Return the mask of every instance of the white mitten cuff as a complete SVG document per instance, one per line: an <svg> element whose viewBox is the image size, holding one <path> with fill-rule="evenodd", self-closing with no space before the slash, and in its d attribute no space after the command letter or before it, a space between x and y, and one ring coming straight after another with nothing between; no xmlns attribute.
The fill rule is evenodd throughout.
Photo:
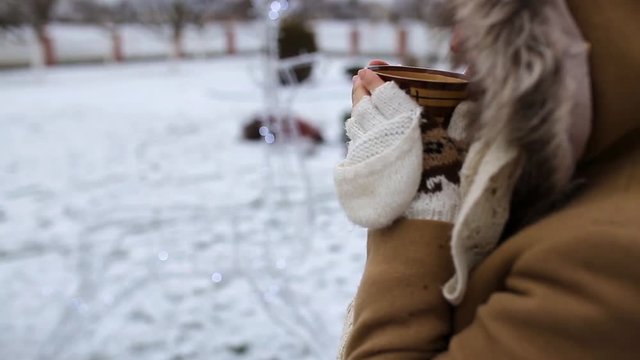
<svg viewBox="0 0 640 360"><path fill-rule="evenodd" d="M376 155L362 162L355 162L348 159L339 164L334 171L334 179L339 201L347 216L353 223L369 229L376 229L385 227L401 216L410 204L416 193L420 182L422 166L422 145L418 114L415 114L406 132L395 144Z"/></svg>
<svg viewBox="0 0 640 360"><path fill-rule="evenodd" d="M371 96L371 100L373 104L381 113L386 118L391 119L400 114L411 113L420 110L421 112L421 107L408 95L404 91L400 89L396 83L392 82L386 82L386 83L374 90Z"/></svg>

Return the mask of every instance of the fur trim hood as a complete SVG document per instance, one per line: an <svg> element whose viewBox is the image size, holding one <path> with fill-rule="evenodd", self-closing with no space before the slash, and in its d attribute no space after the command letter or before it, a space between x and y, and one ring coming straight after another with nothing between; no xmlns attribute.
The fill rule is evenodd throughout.
<svg viewBox="0 0 640 360"><path fill-rule="evenodd" d="M464 49L473 71L473 81L480 95L477 140L495 141L501 137L510 146L518 149L525 159L515 195L522 207L532 208L543 199L551 199L563 190L573 173L576 165L583 154L591 122L591 98L589 69L587 60L588 46L567 8L564 0L455 0L456 15L459 28L465 41ZM577 133L570 130L575 128L583 129Z"/></svg>
<svg viewBox="0 0 640 360"><path fill-rule="evenodd" d="M463 299L469 271L495 249L509 221L509 228L520 228L541 216L567 190L576 167L584 152L592 121L590 78L588 59L589 47L564 0L453 0L453 6L457 27L463 41L463 50L472 70L472 81L479 95L474 123L476 128L473 144L461 172L463 202L452 235L452 252L456 275L445 285L444 294L455 305Z"/></svg>
<svg viewBox="0 0 640 360"><path fill-rule="evenodd" d="M505 235L534 221L545 214L568 190L577 166L598 160L610 148L629 137L640 141L639 92L635 90L640 82L640 42L633 40L640 31L640 3L636 0L451 0L456 25L463 40L462 48L473 72L472 81L478 94L477 110L471 119L476 126L475 137L461 173L462 206L455 223L452 238L452 252L456 275L445 285L444 294L451 303L458 304L464 296L468 275L472 268L489 255Z"/></svg>

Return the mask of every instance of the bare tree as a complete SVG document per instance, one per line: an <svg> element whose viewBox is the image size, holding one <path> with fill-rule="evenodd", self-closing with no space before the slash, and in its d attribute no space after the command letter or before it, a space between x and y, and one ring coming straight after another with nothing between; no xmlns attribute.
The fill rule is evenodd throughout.
<svg viewBox="0 0 640 360"><path fill-rule="evenodd" d="M184 0L174 0L168 4L168 11L165 12L168 16L168 21L171 29L172 37L172 41L174 48L174 53L176 57L184 57L183 38L184 30L188 22L191 15L190 9Z"/></svg>
<svg viewBox="0 0 640 360"><path fill-rule="evenodd" d="M0 29L5 30L19 26L24 23L24 15L19 6L20 2L13 0L6 0L0 3Z"/></svg>
<svg viewBox="0 0 640 360"><path fill-rule="evenodd" d="M208 0L139 0L133 6L137 20L150 28L156 33L164 37L169 37L172 44L173 57L179 58L184 56L183 37L186 27L190 24L202 25L210 16L216 5L220 1Z"/></svg>
<svg viewBox="0 0 640 360"><path fill-rule="evenodd" d="M87 23L104 25L110 23L121 23L134 21L134 14L129 1L123 0L106 2L99 0L71 0L70 4L72 15L70 15L70 20L73 21Z"/></svg>
<svg viewBox="0 0 640 360"><path fill-rule="evenodd" d="M37 39L41 47L45 65L54 65L56 61L55 51L53 42L50 36L48 27L52 17L55 4L56 4L57 0L24 0L20 1L12 0L8 0L14 2L18 2L33 29Z"/></svg>
<svg viewBox="0 0 640 360"><path fill-rule="evenodd" d="M19 2L14 0L6 0L0 3L0 35L9 39L18 39L22 40L22 32L19 31L24 24L26 20L24 13L19 5Z"/></svg>
<svg viewBox="0 0 640 360"><path fill-rule="evenodd" d="M429 26L437 28L444 28L452 26L454 21L450 2L443 0L429 0L425 1L413 0L412 5L414 13L422 20L426 22Z"/></svg>
<svg viewBox="0 0 640 360"><path fill-rule="evenodd" d="M71 5L72 13L69 20L85 23L97 24L103 27L108 33L111 39L112 47L112 59L119 62L124 60L124 56L120 26L123 23L134 19L133 12L128 2L123 0L115 2L106 2L98 0L72 0Z"/></svg>
<svg viewBox="0 0 640 360"><path fill-rule="evenodd" d="M53 42L49 34L48 26L52 18L54 8L58 0L3 0L0 4L0 30L6 33L20 34L16 30L27 24L31 27L39 44L45 65L53 65L56 61L54 46Z"/></svg>
<svg viewBox="0 0 640 360"><path fill-rule="evenodd" d="M44 63L48 65L52 65L56 62L54 47L48 31L48 26L53 14L53 10L57 0L4 0L0 5L0 27L4 30L14 29L28 23L32 28L40 45L44 59Z"/></svg>

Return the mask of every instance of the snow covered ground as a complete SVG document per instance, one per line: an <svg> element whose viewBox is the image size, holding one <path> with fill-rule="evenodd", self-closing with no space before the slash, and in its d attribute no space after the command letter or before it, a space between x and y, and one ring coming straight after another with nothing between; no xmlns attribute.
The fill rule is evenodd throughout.
<svg viewBox="0 0 640 360"><path fill-rule="evenodd" d="M171 67L164 63L58 68L39 75L26 70L0 72L0 311L0 359L44 359L312 359L317 348L323 359L333 358L346 307L357 286L364 261L364 232L347 222L333 193L332 168L343 156L341 115L350 108L350 80L344 75L345 59L322 58L314 82L300 87L293 105L294 112L321 127L328 143L304 154L302 167L290 165L296 159L290 149L279 150L264 143L250 143L240 139L241 124L264 107L257 84L259 57L238 57L204 61L190 61ZM306 174L311 192L303 193ZM310 198L310 207L300 200Z"/></svg>

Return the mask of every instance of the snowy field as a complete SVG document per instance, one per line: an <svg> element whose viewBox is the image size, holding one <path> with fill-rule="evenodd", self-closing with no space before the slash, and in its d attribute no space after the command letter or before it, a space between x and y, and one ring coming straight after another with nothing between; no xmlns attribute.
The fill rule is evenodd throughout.
<svg viewBox="0 0 640 360"><path fill-rule="evenodd" d="M242 124L265 107L257 84L260 61L256 56L185 62L171 67L165 63L57 68L38 74L25 70L0 72L0 359L26 360L35 359L168 359L333 359L346 307L357 286L364 262L365 232L347 222L334 195L331 170L343 155L341 115L350 108L350 81L342 71L349 61L323 57L313 82L298 88L292 111L318 125L329 142L314 149L282 148L240 140Z"/></svg>

